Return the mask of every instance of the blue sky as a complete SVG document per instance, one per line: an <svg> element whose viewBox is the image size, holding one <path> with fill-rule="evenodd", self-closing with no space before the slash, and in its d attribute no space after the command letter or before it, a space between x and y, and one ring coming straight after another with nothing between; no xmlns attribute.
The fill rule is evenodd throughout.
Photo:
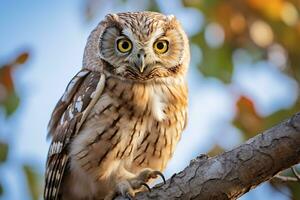
<svg viewBox="0 0 300 200"><path fill-rule="evenodd" d="M9 188L3 199L26 199L27 190L24 186L24 178L17 164L25 162L35 164L42 173L43 171L49 144L46 140L46 127L53 108L71 78L81 68L82 56L86 40L90 31L106 13L112 12L134 10L141 10L147 5L147 1L130 1L121 8L115 6L113 1L106 1L99 11L99 16L89 24L84 23L82 9L83 1L76 0L60 1L28 1L2 0L0 4L0 25L1 29L0 42L0 62L9 61L12 55L24 49L29 49L32 55L28 64L16 72L17 88L22 98L21 106L11 120L0 129L8 132L13 139L13 149L10 155L10 162L5 166L0 166L0 172L4 174L4 182ZM182 169L188 164L190 159L200 153L205 153L217 142L226 149L238 145L241 141L241 136L238 130L229 124L234 116L234 102L237 97L236 91L242 91L254 99L261 114L267 115L281 108L290 106L296 99L297 87L294 82L269 63L264 62L254 63L250 58L239 61L237 57L233 80L235 87L223 85L220 81L212 78L204 78L196 69L196 64L201 62L201 49L192 45L192 59L188 78L190 90L190 105L189 124L176 151L174 156L165 173L167 177ZM193 35L203 27L204 17L200 12L192 9L187 10L181 7L180 2L167 0L159 3L162 11L168 14L174 13L182 22L189 35ZM245 199L267 199L275 192L266 184L242 198ZM283 200L288 198L276 193L276 197L272 196L273 199ZM245 52L241 52L245 58Z"/></svg>

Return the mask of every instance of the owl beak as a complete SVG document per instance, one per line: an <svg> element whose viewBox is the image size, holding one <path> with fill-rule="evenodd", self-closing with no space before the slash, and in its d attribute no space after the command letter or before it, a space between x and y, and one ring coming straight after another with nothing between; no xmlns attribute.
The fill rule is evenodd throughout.
<svg viewBox="0 0 300 200"><path fill-rule="evenodd" d="M144 52L140 52L137 56L138 58L135 64L136 64L137 69L138 68L141 73L143 73L144 70L146 65L145 64L145 57L146 57Z"/></svg>
<svg viewBox="0 0 300 200"><path fill-rule="evenodd" d="M142 58L141 60L140 58L139 66L138 64L139 70L142 74L145 68L145 65L144 58Z"/></svg>

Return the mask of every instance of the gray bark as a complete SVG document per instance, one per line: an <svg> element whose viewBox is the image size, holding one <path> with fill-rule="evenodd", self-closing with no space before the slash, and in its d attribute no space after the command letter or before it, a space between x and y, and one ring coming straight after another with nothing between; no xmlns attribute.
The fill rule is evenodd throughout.
<svg viewBox="0 0 300 200"><path fill-rule="evenodd" d="M135 199L140 200L153 199L164 200L181 199L186 200L191 199L196 200L228 200L236 199L260 184L270 179L279 172L292 166L300 162L300 112L289 119L270 129L254 137L232 150L210 158L204 155L201 155L191 161L189 165L182 171L172 176L164 185L160 184L155 186L151 192L145 192L137 194ZM118 197L117 200L125 200L121 197Z"/></svg>

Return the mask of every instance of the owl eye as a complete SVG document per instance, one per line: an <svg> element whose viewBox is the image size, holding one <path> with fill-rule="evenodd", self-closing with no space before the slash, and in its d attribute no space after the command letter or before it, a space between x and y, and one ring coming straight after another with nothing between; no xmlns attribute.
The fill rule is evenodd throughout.
<svg viewBox="0 0 300 200"><path fill-rule="evenodd" d="M168 51L168 47L169 43L167 40L159 40L155 42L153 46L154 49L156 53L161 54L162 54Z"/></svg>
<svg viewBox="0 0 300 200"><path fill-rule="evenodd" d="M118 50L122 53L126 53L130 51L132 49L132 45L131 41L125 38L123 38L118 40L117 41L117 46Z"/></svg>

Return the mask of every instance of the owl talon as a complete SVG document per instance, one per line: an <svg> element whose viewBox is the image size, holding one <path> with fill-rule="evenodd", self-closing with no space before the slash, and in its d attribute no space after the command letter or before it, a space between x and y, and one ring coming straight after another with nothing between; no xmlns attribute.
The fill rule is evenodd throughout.
<svg viewBox="0 0 300 200"><path fill-rule="evenodd" d="M165 185L166 181L164 176L160 171L148 169L146 169L141 172L140 173L137 177L137 179L144 181L142 182L147 182L151 179L154 179L158 177L159 176L161 177Z"/></svg>
<svg viewBox="0 0 300 200"><path fill-rule="evenodd" d="M163 174L159 171L153 171L153 175L154 173L155 177L160 176L162 179L164 184L166 184L166 180Z"/></svg>
<svg viewBox="0 0 300 200"><path fill-rule="evenodd" d="M143 182L143 183L140 184L144 186L149 190L147 191L151 192L151 190L150 186L146 183Z"/></svg>

